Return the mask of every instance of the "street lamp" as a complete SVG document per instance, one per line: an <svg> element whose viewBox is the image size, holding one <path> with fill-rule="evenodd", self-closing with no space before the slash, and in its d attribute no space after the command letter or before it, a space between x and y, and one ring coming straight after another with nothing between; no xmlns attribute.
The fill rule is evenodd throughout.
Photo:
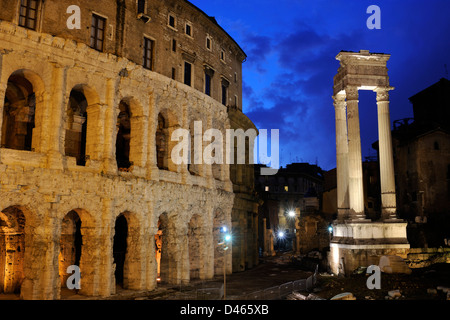
<svg viewBox="0 0 450 320"><path fill-rule="evenodd" d="M223 245L224 259L223 267L224 275L224 300L226 300L226 252L228 249L229 248L228 245L231 241L231 235L232 234L228 233L228 230L226 226L223 226L220 230L220 231L223 235L223 241L219 243L219 245Z"/></svg>
<svg viewBox="0 0 450 320"><path fill-rule="evenodd" d="M288 216L292 218L296 216L296 215L295 211L291 210L288 212Z"/></svg>

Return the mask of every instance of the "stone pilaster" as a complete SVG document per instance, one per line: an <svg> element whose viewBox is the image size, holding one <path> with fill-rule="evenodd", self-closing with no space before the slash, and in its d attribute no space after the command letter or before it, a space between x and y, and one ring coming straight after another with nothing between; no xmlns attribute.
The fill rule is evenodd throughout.
<svg viewBox="0 0 450 320"><path fill-rule="evenodd" d="M61 144L59 137L62 136L62 119L65 108L64 98L66 75L65 69L63 67L55 65L53 69L52 80L52 85L51 110L50 119L48 120L51 124L46 128L47 134L51 139L49 139L48 146L47 160L49 168L62 169L62 157L64 153L64 144Z"/></svg>
<svg viewBox="0 0 450 320"><path fill-rule="evenodd" d="M391 87L383 87L375 89L377 96L378 120L379 140L379 153L380 175L381 189L382 211L382 219L396 219L396 196L395 185L394 166L390 119L389 104L389 90L394 89Z"/></svg>
<svg viewBox="0 0 450 320"><path fill-rule="evenodd" d="M100 134L105 126L105 113L107 106L99 104L88 105L87 110L87 127L86 150L86 156L90 156L89 157L88 161L98 161L102 160L103 154L104 135Z"/></svg>
<svg viewBox="0 0 450 320"><path fill-rule="evenodd" d="M349 193L349 219L365 219L364 210L363 176L362 167L361 142L360 139L360 129L358 103L358 91L357 87L347 87L346 90L347 105L348 139L348 159Z"/></svg>

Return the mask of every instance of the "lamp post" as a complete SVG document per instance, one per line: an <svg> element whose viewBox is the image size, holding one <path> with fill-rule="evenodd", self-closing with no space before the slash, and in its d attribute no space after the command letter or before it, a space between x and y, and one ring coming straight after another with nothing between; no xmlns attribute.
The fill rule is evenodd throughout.
<svg viewBox="0 0 450 320"><path fill-rule="evenodd" d="M218 244L223 246L224 260L223 266L224 274L224 300L226 300L226 252L228 249L228 244L231 240L231 234L227 232L229 231L225 225L224 227L222 227L220 231L223 235L223 241Z"/></svg>

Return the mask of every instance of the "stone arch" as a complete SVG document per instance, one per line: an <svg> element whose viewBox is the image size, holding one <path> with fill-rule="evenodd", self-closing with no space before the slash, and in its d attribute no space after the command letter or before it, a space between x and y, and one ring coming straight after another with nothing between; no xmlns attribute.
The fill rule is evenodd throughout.
<svg viewBox="0 0 450 320"><path fill-rule="evenodd" d="M62 288L66 288L67 279L71 276L67 272L67 268L72 265L80 266L82 242L81 227L82 222L79 216L75 210L72 210L66 214L62 221L60 243L60 249L58 258L59 264L59 272Z"/></svg>
<svg viewBox="0 0 450 320"><path fill-rule="evenodd" d="M24 278L24 263L25 241L25 216L20 208L16 206L12 206L1 211L0 216L0 292L5 293L19 293L21 288L21 284Z"/></svg>
<svg viewBox="0 0 450 320"><path fill-rule="evenodd" d="M117 131L115 149L117 166L120 171L128 171L132 165L130 161L130 151L131 129L131 114L130 107L128 103L122 100L119 105L119 114L117 118Z"/></svg>
<svg viewBox="0 0 450 320"><path fill-rule="evenodd" d="M81 274L81 293L87 295L93 295L96 290L95 285L95 279L97 267L95 263L97 258L98 238L97 233L96 222L92 215L85 209L77 208L67 212L61 220L61 227L60 248L58 256L59 266L59 272L62 288L66 287L67 278L71 275L67 273L67 267L71 265L75 265L79 266Z"/></svg>
<svg viewBox="0 0 450 320"><path fill-rule="evenodd" d="M172 162L171 157L171 152L176 142L171 141L171 136L173 131L179 127L179 121L177 117L172 112L167 109L162 109L158 114L157 119L157 123L155 135L156 160L156 164L159 170L167 170L171 171L178 172L178 166Z"/></svg>
<svg viewBox="0 0 450 320"><path fill-rule="evenodd" d="M116 285L120 286L124 289L143 289L145 273L142 266L144 263L145 258L143 254L143 250L144 246L141 223L139 218L135 213L128 211L123 211L116 217L114 227L112 253L114 266L114 276Z"/></svg>
<svg viewBox="0 0 450 320"><path fill-rule="evenodd" d="M177 224L173 215L169 215L166 211L159 215L157 224L158 228L157 232L155 235L155 256L157 264L158 281L162 283L179 284L181 280L182 264L180 246L180 238L176 226Z"/></svg>
<svg viewBox="0 0 450 320"><path fill-rule="evenodd" d="M118 108L116 144L116 159L119 170L124 171L130 171L134 166L143 167L145 166L147 149L146 142L147 118L144 114L144 111L141 104L135 99L131 97L125 97L120 100Z"/></svg>
<svg viewBox="0 0 450 320"><path fill-rule="evenodd" d="M92 113L92 108L88 111L89 106L97 106L99 103L99 97L95 90L91 87L85 84L77 84L71 89L67 103L64 140L64 145L65 155L71 157L76 157L76 165L85 166L86 164L86 159L88 159L91 152L88 151L88 130L93 131L95 124L90 121L93 117L88 115ZM95 135L91 134L89 138L92 139ZM91 141L89 145L94 145Z"/></svg>
<svg viewBox="0 0 450 320"><path fill-rule="evenodd" d="M27 69L20 69L15 71L9 76L5 92L3 108L3 116L1 136L1 146L6 148L31 151L38 147L40 142L36 134L36 128L41 126L41 121L36 115L37 109L43 110L43 101L44 85L43 81L39 75L32 71Z"/></svg>

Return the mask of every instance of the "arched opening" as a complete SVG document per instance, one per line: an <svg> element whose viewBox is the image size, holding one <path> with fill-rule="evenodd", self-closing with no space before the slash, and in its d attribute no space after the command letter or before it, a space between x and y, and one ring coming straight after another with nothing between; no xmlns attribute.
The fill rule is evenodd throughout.
<svg viewBox="0 0 450 320"><path fill-rule="evenodd" d="M440 147L438 141L434 141L434 150L440 150Z"/></svg>
<svg viewBox="0 0 450 320"><path fill-rule="evenodd" d="M67 287L67 279L72 275L67 272L67 268L72 265L80 266L82 247L81 220L78 214L75 210L73 210L66 214L62 221L60 244L59 263L59 271L61 282L61 287L63 288Z"/></svg>
<svg viewBox="0 0 450 320"><path fill-rule="evenodd" d="M86 111L88 104L86 97L81 87L78 86L71 90L69 101L69 105L67 109L67 117L65 143L65 156L75 157L77 165L82 166L86 165L86 144L87 122L87 113Z"/></svg>
<svg viewBox="0 0 450 320"><path fill-rule="evenodd" d="M161 220L158 220L158 229L156 234L155 235L155 257L157 264L157 281L160 282L161 280L161 273L160 275L161 267L161 262L162 242L162 227Z"/></svg>
<svg viewBox="0 0 450 320"><path fill-rule="evenodd" d="M204 271L202 267L204 262L202 256L204 252L203 243L202 244L201 221L200 216L194 215L190 221L188 227L188 237L189 245L188 243L189 253L190 279L198 279L202 277Z"/></svg>
<svg viewBox="0 0 450 320"><path fill-rule="evenodd" d="M169 220L167 212L160 215L158 222L158 230L155 236L155 244L156 256L158 271L157 280L158 278L160 283L170 283L171 280L170 269L171 264L175 261L171 251L170 242L170 237Z"/></svg>
<svg viewBox="0 0 450 320"><path fill-rule="evenodd" d="M25 77L24 72L16 71L9 77L5 94L3 114L2 136L1 147L19 150L32 150L32 140L33 130L35 125L36 98L34 85Z"/></svg>
<svg viewBox="0 0 450 320"><path fill-rule="evenodd" d="M6 209L0 212L0 293L20 293L21 284L24 278L24 262L25 240L25 218L24 214L20 208L14 206Z"/></svg>
<svg viewBox="0 0 450 320"><path fill-rule="evenodd" d="M118 169L121 171L128 171L132 164L130 161L130 151L131 129L131 115L130 108L129 104L122 100L119 105L120 111L117 120L117 130L116 147L116 158Z"/></svg>
<svg viewBox="0 0 450 320"><path fill-rule="evenodd" d="M168 136L169 138L168 122L161 113L158 116L158 123L156 133L156 149L157 167L162 170L168 170Z"/></svg>
<svg viewBox="0 0 450 320"><path fill-rule="evenodd" d="M128 224L127 220L124 214L122 214L116 219L115 226L115 231L113 243L113 256L115 267L115 276L116 284L123 287L124 281L124 269L127 250Z"/></svg>

